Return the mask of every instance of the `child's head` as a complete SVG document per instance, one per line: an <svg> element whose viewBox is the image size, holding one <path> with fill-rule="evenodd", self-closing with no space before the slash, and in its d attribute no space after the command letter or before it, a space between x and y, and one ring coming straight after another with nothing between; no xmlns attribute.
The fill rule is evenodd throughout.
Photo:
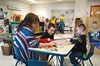
<svg viewBox="0 0 100 66"><path fill-rule="evenodd" d="M86 30L86 26L82 23L83 24L79 24L76 28L76 30L77 34L81 34Z"/></svg>
<svg viewBox="0 0 100 66"><path fill-rule="evenodd" d="M32 28L33 30L37 24L38 24L39 20L38 16L32 13L28 13L23 20L18 27L18 31L20 31L23 26L28 26Z"/></svg>
<svg viewBox="0 0 100 66"><path fill-rule="evenodd" d="M55 33L56 27L53 23L49 23L47 31L48 31L49 35L51 35Z"/></svg>
<svg viewBox="0 0 100 66"><path fill-rule="evenodd" d="M2 27L0 27L0 33L2 33L4 31Z"/></svg>
<svg viewBox="0 0 100 66"><path fill-rule="evenodd" d="M49 19L47 18L44 20L47 22L49 22Z"/></svg>

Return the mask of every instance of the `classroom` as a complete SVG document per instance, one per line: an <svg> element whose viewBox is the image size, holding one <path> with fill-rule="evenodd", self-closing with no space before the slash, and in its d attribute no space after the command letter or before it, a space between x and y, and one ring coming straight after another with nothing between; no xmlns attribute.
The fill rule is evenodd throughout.
<svg viewBox="0 0 100 66"><path fill-rule="evenodd" d="M100 0L0 0L0 65L3 66L100 66L100 19Z"/></svg>

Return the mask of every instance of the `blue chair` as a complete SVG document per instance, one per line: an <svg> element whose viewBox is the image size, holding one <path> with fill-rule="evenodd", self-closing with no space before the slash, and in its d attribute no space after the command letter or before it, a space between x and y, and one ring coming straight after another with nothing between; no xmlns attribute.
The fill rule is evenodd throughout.
<svg viewBox="0 0 100 66"><path fill-rule="evenodd" d="M84 61L90 60L89 61L91 65L92 66L93 66L92 62L90 58L93 56L94 52L94 45L91 45L90 48L89 52L87 54L83 54L83 56L79 57L78 60L80 60L79 63L82 62L83 66L85 66L84 63Z"/></svg>
<svg viewBox="0 0 100 66"><path fill-rule="evenodd" d="M100 31L96 31L98 32L89 32L89 36L90 40L89 38L90 43L94 43L94 44L96 48L100 49Z"/></svg>
<svg viewBox="0 0 100 66"><path fill-rule="evenodd" d="M80 60L79 63L82 62L83 66L84 66L84 61L90 60L89 61L91 65L92 66L93 66L92 62L90 58L93 56L94 52L94 43L92 41L92 37L89 35L92 33L88 33L88 37L90 42L90 49L88 53L87 54L83 54L83 56L79 57L78 60Z"/></svg>
<svg viewBox="0 0 100 66"><path fill-rule="evenodd" d="M16 66L17 66L18 63L21 62L25 64L27 66L46 66L46 62L37 60L24 60L25 57L22 55L22 51L20 51L20 49L18 47L14 46L14 59L17 59L17 61L15 65Z"/></svg>

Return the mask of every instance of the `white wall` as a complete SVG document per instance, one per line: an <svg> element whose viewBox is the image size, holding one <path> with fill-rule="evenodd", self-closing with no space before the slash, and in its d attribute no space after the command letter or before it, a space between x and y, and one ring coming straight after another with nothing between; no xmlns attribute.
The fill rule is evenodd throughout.
<svg viewBox="0 0 100 66"><path fill-rule="evenodd" d="M85 0L83 0L79 1L81 0L76 0L76 2L72 2L60 3L44 4L32 5L27 4L17 1L2 0L0 0L0 7L2 7L6 12L7 10L7 6L6 8L7 5L19 8L20 10L21 8L21 13L24 17L29 11L30 13L30 11L38 15L50 18L51 17L51 13L50 13L52 9L75 9L75 17L84 17L84 18L88 16L89 18L90 14L90 6L93 5L100 5L100 0L89 0L91 1L87 0L89 1Z"/></svg>
<svg viewBox="0 0 100 66"><path fill-rule="evenodd" d="M87 4L87 0L76 0L75 3L75 18L80 17L81 17L84 23L85 23L86 17Z"/></svg>
<svg viewBox="0 0 100 66"><path fill-rule="evenodd" d="M30 10L30 5L29 4L26 4L18 1L0 0L0 7L2 7L4 9L4 11L10 11L7 9L7 6L10 6L10 7L15 7L21 10L20 12L21 15L23 15L23 18L26 14L29 13L31 10ZM9 14L8 14L8 17L9 17ZM8 13L9 13L9 12Z"/></svg>
<svg viewBox="0 0 100 66"><path fill-rule="evenodd" d="M63 10L68 9L75 9L75 2L68 2L64 3L60 3L46 4L42 4L34 5L30 5L32 6L31 9L32 12L40 16L42 16L46 17L51 18L51 10L54 9L65 9Z"/></svg>

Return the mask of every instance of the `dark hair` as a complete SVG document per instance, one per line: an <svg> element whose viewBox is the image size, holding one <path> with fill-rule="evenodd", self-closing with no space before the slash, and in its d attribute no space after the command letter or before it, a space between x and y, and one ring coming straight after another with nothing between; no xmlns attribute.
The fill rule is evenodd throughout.
<svg viewBox="0 0 100 66"><path fill-rule="evenodd" d="M47 22L50 20L47 18L44 20Z"/></svg>
<svg viewBox="0 0 100 66"><path fill-rule="evenodd" d="M56 28L55 24L51 23L49 23L48 28L49 30L51 27Z"/></svg>
<svg viewBox="0 0 100 66"><path fill-rule="evenodd" d="M78 27L83 29L84 32L86 30L86 26L82 23L77 26Z"/></svg>
<svg viewBox="0 0 100 66"><path fill-rule="evenodd" d="M18 27L17 31L20 31L23 26L26 26L33 27L31 26L34 22L34 24L38 24L39 20L38 16L32 13L28 13L25 17L21 22Z"/></svg>

